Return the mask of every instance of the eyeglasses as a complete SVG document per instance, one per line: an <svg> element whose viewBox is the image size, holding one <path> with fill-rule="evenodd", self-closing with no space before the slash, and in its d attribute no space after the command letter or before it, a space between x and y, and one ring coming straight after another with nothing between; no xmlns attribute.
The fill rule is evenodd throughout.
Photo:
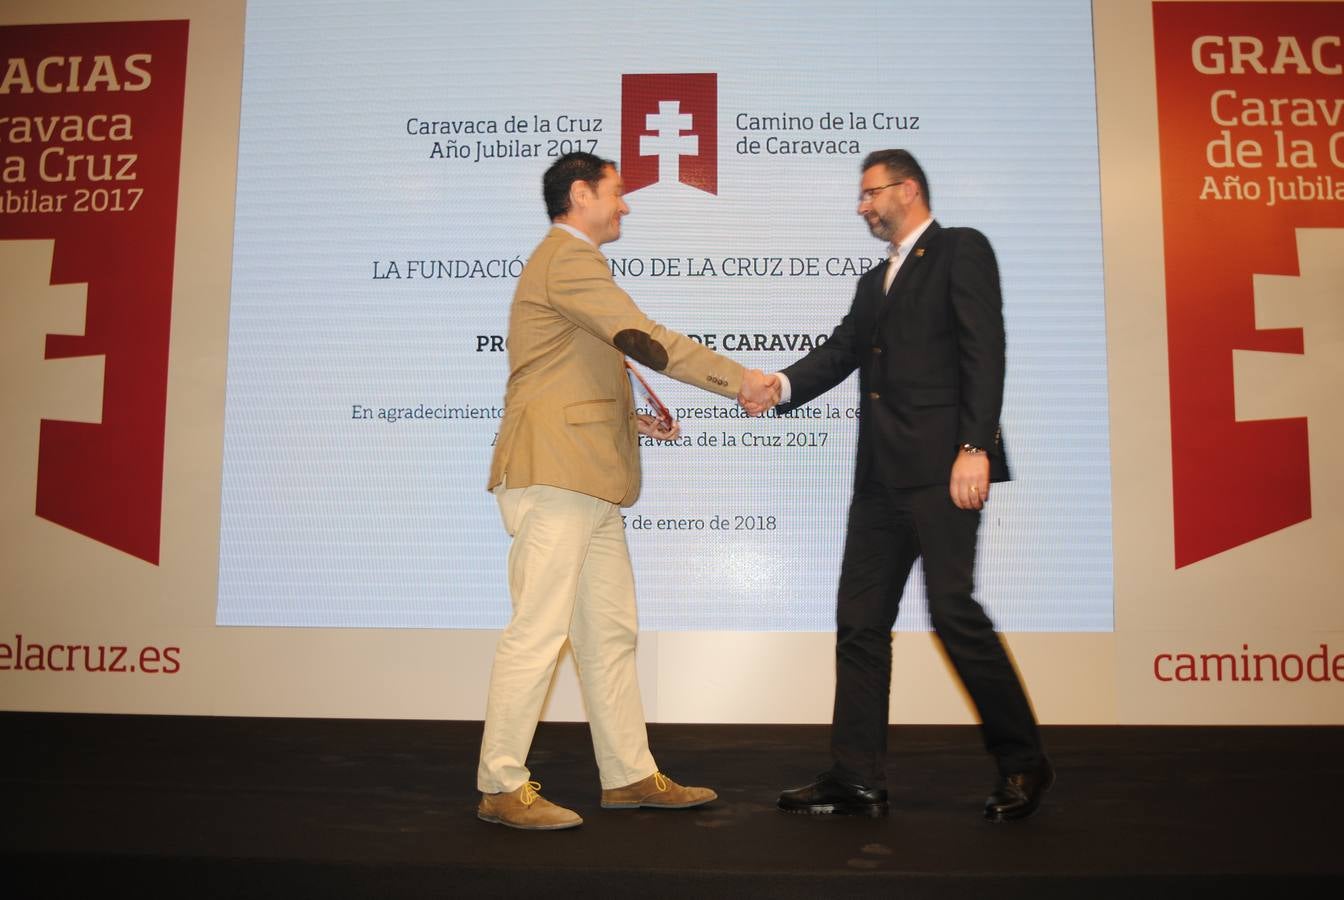
<svg viewBox="0 0 1344 900"><path fill-rule="evenodd" d="M872 202L876 195L886 189L904 183L910 179L903 179L879 186L862 190L859 193L859 203Z"/></svg>

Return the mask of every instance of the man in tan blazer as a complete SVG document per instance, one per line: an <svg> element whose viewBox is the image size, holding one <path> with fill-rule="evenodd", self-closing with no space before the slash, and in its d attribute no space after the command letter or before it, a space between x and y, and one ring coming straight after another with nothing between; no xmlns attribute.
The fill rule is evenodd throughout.
<svg viewBox="0 0 1344 900"><path fill-rule="evenodd" d="M620 237L621 218L629 212L615 164L583 152L560 157L543 176L543 192L553 227L531 256L520 277L511 308L508 341L510 369L502 420L487 487L496 495L506 529L513 538L507 566L514 614L496 647L478 773L479 819L518 828L548 830L578 826L579 815L542 798L525 762L559 653L568 638L576 659L602 785L603 808L688 808L714 800L712 789L681 786L660 773L649 750L635 666L637 624L634 585L620 508L634 503L640 491L639 433L666 440L679 436L679 425L664 426L636 413L624 358L727 398L738 398L750 413L760 413L776 400L778 383L648 319L614 280L599 246Z"/></svg>

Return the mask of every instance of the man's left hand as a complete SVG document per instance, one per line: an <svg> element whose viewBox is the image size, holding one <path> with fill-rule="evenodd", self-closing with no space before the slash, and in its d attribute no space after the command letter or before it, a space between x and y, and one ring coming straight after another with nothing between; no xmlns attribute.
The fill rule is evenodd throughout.
<svg viewBox="0 0 1344 900"><path fill-rule="evenodd" d="M660 441L669 441L676 440L681 434L680 424L679 420L673 420L668 428L664 429L659 419L651 415L637 414L637 426L639 433Z"/></svg>
<svg viewBox="0 0 1344 900"><path fill-rule="evenodd" d="M953 502L960 509L982 509L989 496L990 477L990 465L987 453L981 451L972 453L962 448L954 462L950 483L950 495Z"/></svg>

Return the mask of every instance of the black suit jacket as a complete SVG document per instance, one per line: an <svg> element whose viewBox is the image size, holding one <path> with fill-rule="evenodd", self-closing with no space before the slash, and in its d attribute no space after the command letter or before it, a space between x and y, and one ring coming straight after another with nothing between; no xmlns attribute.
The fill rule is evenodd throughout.
<svg viewBox="0 0 1344 900"><path fill-rule="evenodd" d="M966 442L990 451L991 481L1007 481L1009 474L999 427L1005 367L1005 344L999 274L993 251L984 235L970 228L943 228L931 222L903 262L889 292L883 293L885 262L861 275L851 308L829 339L784 371L792 386L791 402L780 413L810 401L845 380L857 368L860 374L860 414L855 488L860 487L871 473L887 487L908 488L947 483L960 445Z"/></svg>

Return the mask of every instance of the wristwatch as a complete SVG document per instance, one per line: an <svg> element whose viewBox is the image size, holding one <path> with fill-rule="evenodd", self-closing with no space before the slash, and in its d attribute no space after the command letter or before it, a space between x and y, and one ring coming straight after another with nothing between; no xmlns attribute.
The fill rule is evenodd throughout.
<svg viewBox="0 0 1344 900"><path fill-rule="evenodd" d="M963 443L960 447L961 450L969 454L976 454L984 452L983 448L974 445L969 443Z"/></svg>

